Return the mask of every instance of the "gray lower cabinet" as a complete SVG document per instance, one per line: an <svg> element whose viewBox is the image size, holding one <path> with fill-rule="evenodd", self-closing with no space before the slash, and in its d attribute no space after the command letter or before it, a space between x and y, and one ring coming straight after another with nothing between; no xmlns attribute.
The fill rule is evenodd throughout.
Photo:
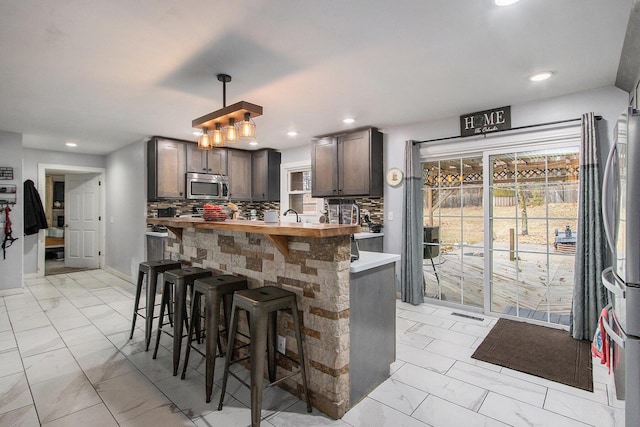
<svg viewBox="0 0 640 427"><path fill-rule="evenodd" d="M367 238L357 239L358 248L360 251L377 252L383 252L383 241L384 237L382 235L378 237L371 237Z"/></svg>
<svg viewBox="0 0 640 427"><path fill-rule="evenodd" d="M196 143L186 143L186 172L202 173L226 175L227 173L227 148L214 148L210 150L203 150L199 149Z"/></svg>
<svg viewBox="0 0 640 427"><path fill-rule="evenodd" d="M167 237L163 236L155 235L159 233L152 234L147 234L147 255L146 260L148 261L165 259L164 254L166 246Z"/></svg>
<svg viewBox="0 0 640 427"><path fill-rule="evenodd" d="M350 274L350 359L349 367L350 371L350 406L352 407L375 388L389 377L390 364L395 361L395 291L395 262L363 271Z"/></svg>
<svg viewBox="0 0 640 427"><path fill-rule="evenodd" d="M337 197L358 196L379 197L383 196L383 140L382 135L375 127L339 135L326 137L313 142L312 151L312 197Z"/></svg>
<svg viewBox="0 0 640 427"><path fill-rule="evenodd" d="M233 149L228 149L227 154L228 167L229 187L230 199L237 201L250 201L252 196L252 152Z"/></svg>
<svg viewBox="0 0 640 427"><path fill-rule="evenodd" d="M156 137L152 137L147 144L147 152L148 162L147 171L148 175L147 180L147 199L152 201L162 199L185 199L185 189L186 143L184 142Z"/></svg>
<svg viewBox="0 0 640 427"><path fill-rule="evenodd" d="M263 149L252 152L252 200L257 201L279 201L280 197L280 175L281 153L271 149Z"/></svg>

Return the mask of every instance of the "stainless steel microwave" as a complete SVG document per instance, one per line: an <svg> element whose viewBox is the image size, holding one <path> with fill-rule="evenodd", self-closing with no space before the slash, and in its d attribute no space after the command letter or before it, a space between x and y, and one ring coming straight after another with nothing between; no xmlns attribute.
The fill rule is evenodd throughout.
<svg viewBox="0 0 640 427"><path fill-rule="evenodd" d="M228 177L225 175L205 174L197 173L186 173L186 195L187 199L220 200L229 200L229 194Z"/></svg>

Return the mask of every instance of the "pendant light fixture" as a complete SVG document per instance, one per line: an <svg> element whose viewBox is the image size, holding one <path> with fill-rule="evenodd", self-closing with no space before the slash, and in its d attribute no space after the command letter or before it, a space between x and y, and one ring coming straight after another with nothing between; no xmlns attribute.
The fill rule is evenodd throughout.
<svg viewBox="0 0 640 427"><path fill-rule="evenodd" d="M198 139L198 148L204 150L210 150L213 148L211 144L211 140L209 134L208 129L204 128L202 130L202 134Z"/></svg>
<svg viewBox="0 0 640 427"><path fill-rule="evenodd" d="M255 124L251 118L251 114L245 112L244 119L239 126L239 135L240 139L255 139L256 132L256 128Z"/></svg>
<svg viewBox="0 0 640 427"><path fill-rule="evenodd" d="M217 79L223 83L223 108L196 119L192 120L192 127L202 129L202 134L198 140L198 147L204 150L208 150L216 146L221 146L227 143L234 143L240 140L255 140L255 132L256 128L252 118L262 115L263 107L243 101L226 107L226 83L231 82L231 76L224 74L218 74Z"/></svg>

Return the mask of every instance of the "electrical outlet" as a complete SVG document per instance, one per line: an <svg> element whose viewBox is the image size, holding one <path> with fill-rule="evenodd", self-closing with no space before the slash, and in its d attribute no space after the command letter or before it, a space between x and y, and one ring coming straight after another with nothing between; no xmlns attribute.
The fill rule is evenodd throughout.
<svg viewBox="0 0 640 427"><path fill-rule="evenodd" d="M394 216L393 211L389 211L388 214L388 220L393 220Z"/></svg>
<svg viewBox="0 0 640 427"><path fill-rule="evenodd" d="M278 343L277 348L278 352L283 353L281 354L286 354L286 337L278 335Z"/></svg>

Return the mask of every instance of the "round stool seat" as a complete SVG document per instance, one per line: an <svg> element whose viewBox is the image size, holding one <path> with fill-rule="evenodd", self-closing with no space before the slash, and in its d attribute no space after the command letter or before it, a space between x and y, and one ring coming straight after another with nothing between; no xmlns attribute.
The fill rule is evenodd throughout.
<svg viewBox="0 0 640 427"><path fill-rule="evenodd" d="M185 267L183 268L169 270L165 272L165 280L175 284L177 280L189 280L191 285L197 279L207 277L212 275L211 271L198 267Z"/></svg>
<svg viewBox="0 0 640 427"><path fill-rule="evenodd" d="M234 302L240 307L244 309L250 309L255 307L259 307L266 311L278 310L282 305L282 308L290 308L291 300L295 301L296 296L295 293L279 288L270 286L260 288L250 289L239 291L234 295Z"/></svg>
<svg viewBox="0 0 640 427"><path fill-rule="evenodd" d="M220 293L228 293L245 289L247 289L247 282L244 278L233 275L216 275L218 276L213 276L196 280L194 284L194 289L205 291L209 289L214 289Z"/></svg>
<svg viewBox="0 0 640 427"><path fill-rule="evenodd" d="M140 269L147 269L153 268L159 271L164 271L172 269L179 269L181 266L181 262L167 259L161 260L150 260L139 263Z"/></svg>

